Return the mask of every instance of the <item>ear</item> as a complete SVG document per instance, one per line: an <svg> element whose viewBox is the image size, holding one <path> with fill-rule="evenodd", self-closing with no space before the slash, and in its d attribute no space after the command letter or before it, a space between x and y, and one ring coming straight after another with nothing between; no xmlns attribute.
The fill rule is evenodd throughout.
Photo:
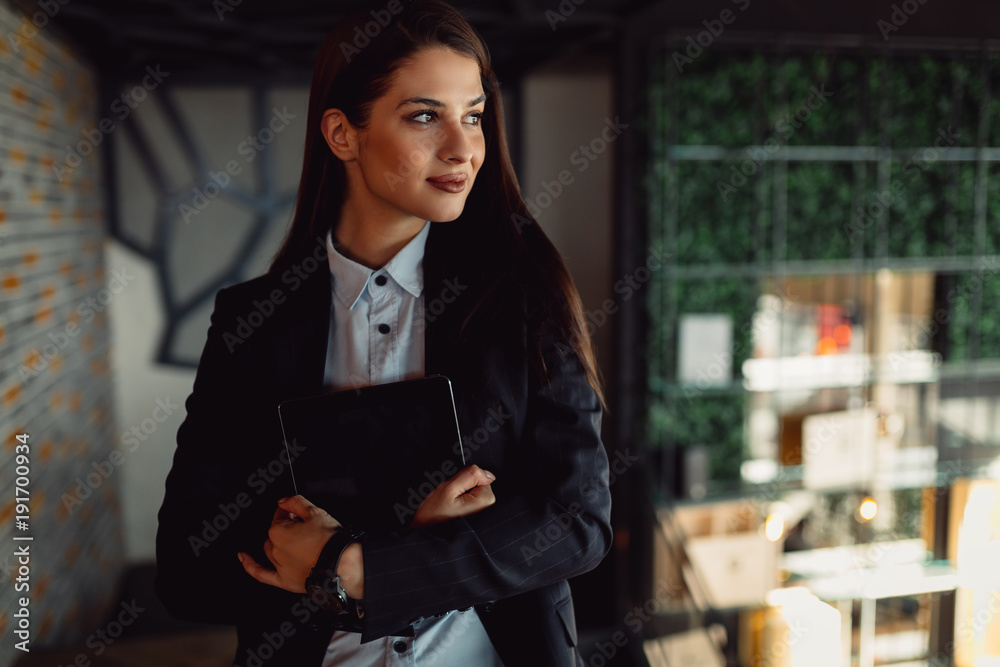
<svg viewBox="0 0 1000 667"><path fill-rule="evenodd" d="M324 111L321 121L321 132L334 155L343 161L348 162L357 158L357 131L340 109L332 108Z"/></svg>

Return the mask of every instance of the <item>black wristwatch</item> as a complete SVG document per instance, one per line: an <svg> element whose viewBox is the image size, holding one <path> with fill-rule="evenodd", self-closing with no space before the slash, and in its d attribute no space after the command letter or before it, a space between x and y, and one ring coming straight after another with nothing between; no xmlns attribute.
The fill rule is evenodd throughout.
<svg viewBox="0 0 1000 667"><path fill-rule="evenodd" d="M350 614L360 616L357 602L349 598L341 585L336 572L339 561L343 553L349 545L361 539L364 533L342 525L328 541L321 552L316 564L305 581L305 590L312 600L320 607L336 614Z"/></svg>

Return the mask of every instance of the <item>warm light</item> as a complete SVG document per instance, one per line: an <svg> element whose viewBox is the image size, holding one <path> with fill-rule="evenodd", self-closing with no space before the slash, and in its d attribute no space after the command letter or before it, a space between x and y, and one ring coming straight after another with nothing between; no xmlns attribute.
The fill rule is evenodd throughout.
<svg viewBox="0 0 1000 667"><path fill-rule="evenodd" d="M859 508L859 515L863 520L868 521L875 517L877 510L877 505L874 499L868 496L861 504Z"/></svg>
<svg viewBox="0 0 1000 667"><path fill-rule="evenodd" d="M839 346L849 346L851 339L851 327L848 325L842 324L835 327L833 333L833 337Z"/></svg>
<svg viewBox="0 0 1000 667"><path fill-rule="evenodd" d="M837 342L833 337L823 336L818 342L816 350L817 355L826 355L835 354L839 348Z"/></svg>
<svg viewBox="0 0 1000 667"><path fill-rule="evenodd" d="M774 542L778 541L782 536L784 532L784 518L779 514L775 513L768 516L766 520L764 530L766 538L771 541Z"/></svg>

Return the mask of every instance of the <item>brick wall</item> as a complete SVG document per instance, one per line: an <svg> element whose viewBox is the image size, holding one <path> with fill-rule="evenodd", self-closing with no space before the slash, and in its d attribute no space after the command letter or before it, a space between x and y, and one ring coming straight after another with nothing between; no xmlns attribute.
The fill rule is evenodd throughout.
<svg viewBox="0 0 1000 667"><path fill-rule="evenodd" d="M0 333L0 637L0 665L8 665L19 652L13 649L20 597L29 596L30 648L83 641L118 601L116 587L122 564L121 512L114 468L115 452L107 306L123 287L104 271L105 219L100 160L96 72L71 48L44 26L44 13L27 17L5 0L0 0ZM28 434L28 530L17 530L15 435ZM16 592L13 585L18 575L14 549L27 545L30 551L29 591ZM32 536L32 541L14 541L15 536Z"/></svg>

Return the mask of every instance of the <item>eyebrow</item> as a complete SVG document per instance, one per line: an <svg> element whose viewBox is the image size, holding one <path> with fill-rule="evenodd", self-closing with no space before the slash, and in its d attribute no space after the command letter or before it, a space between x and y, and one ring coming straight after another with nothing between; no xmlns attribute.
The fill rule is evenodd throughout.
<svg viewBox="0 0 1000 667"><path fill-rule="evenodd" d="M446 106L440 101L435 99L422 97L412 97L402 101L397 105L397 109L409 104L424 105L439 108ZM486 100L485 93L468 102L468 107L472 107Z"/></svg>

